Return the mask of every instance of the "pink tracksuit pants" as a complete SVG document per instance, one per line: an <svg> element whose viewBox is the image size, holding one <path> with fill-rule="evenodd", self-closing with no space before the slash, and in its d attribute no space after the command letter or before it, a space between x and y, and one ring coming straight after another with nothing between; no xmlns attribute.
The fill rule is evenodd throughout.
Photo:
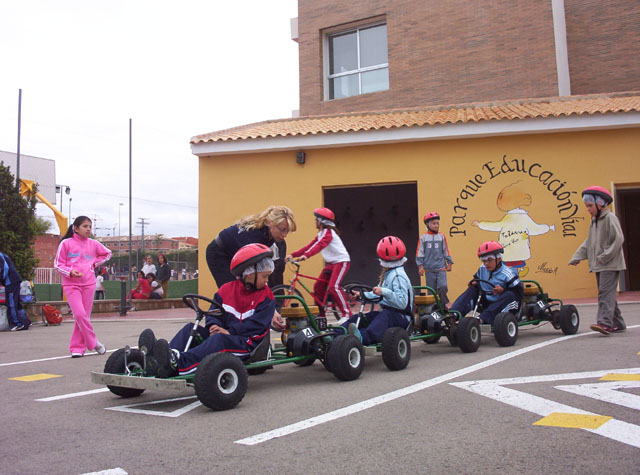
<svg viewBox="0 0 640 475"><path fill-rule="evenodd" d="M86 349L93 350L97 344L97 339L92 325L90 319L94 297L95 288L95 284L86 286L78 285L65 285L63 288L74 317L74 325L69 346L70 352L84 354Z"/></svg>

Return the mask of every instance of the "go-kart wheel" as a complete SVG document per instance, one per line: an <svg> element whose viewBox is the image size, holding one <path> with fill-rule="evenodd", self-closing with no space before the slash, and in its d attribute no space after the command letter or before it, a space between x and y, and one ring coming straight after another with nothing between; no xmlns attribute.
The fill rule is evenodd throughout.
<svg viewBox="0 0 640 475"><path fill-rule="evenodd" d="M305 367L313 365L314 361L315 363L315 358L310 358L308 359L296 361L293 363L300 367Z"/></svg>
<svg viewBox="0 0 640 475"><path fill-rule="evenodd" d="M467 353L476 352L481 342L481 334L479 322L476 318L468 317L463 317L459 321L453 337L456 341L462 352Z"/></svg>
<svg viewBox="0 0 640 475"><path fill-rule="evenodd" d="M408 365L411 354L411 348L409 336L404 328L396 327L386 329L382 341L382 357L385 364L389 370L393 371L402 370Z"/></svg>
<svg viewBox="0 0 640 475"><path fill-rule="evenodd" d="M125 349L123 348L115 351L108 359L105 365L104 372L112 374L123 374L127 373L125 366ZM128 370L133 373L142 376L144 364L144 357L141 351L136 349L131 349L129 355L126 357ZM137 397L143 393L144 389L127 388L118 386L107 385L107 388L114 394L124 398Z"/></svg>
<svg viewBox="0 0 640 475"><path fill-rule="evenodd" d="M513 346L517 340L518 334L518 326L516 318L511 312L502 312L497 315L494 322L493 327L494 336L496 341L499 345L504 347Z"/></svg>
<svg viewBox="0 0 640 475"><path fill-rule="evenodd" d="M439 342L440 338L440 336L436 336L438 337L432 337L423 339L423 341L427 344L435 344Z"/></svg>
<svg viewBox="0 0 640 475"><path fill-rule="evenodd" d="M214 410L227 410L233 408L244 398L248 385L248 377L246 368L239 358L229 353L215 353L206 356L200 363L196 371L194 383L196 395L204 405Z"/></svg>
<svg viewBox="0 0 640 475"><path fill-rule="evenodd" d="M578 312L575 306L571 305L562 305L559 312L558 316L561 330L566 335L570 335L575 334L578 330L580 321Z"/></svg>
<svg viewBox="0 0 640 475"><path fill-rule="evenodd" d="M448 335L447 333L447 338L451 346L455 347L459 347L457 340L457 325L451 325L449 331Z"/></svg>
<svg viewBox="0 0 640 475"><path fill-rule="evenodd" d="M364 349L362 344L356 336L352 335L340 335L332 341L327 353L327 358L329 366L336 378L343 381L349 381L357 379L361 374L364 368Z"/></svg>

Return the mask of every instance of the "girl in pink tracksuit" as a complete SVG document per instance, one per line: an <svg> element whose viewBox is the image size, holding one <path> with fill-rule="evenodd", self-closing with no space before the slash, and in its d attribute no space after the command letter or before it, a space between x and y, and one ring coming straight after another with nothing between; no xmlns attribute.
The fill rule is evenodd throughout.
<svg viewBox="0 0 640 475"><path fill-rule="evenodd" d="M54 266L62 276L62 286L74 316L74 326L69 347L72 357L82 357L86 349L94 350L101 354L106 352L105 346L98 341L94 332L90 319L96 282L95 267L111 259L111 251L97 241L90 238L92 225L91 220L85 216L78 216L63 237L57 251Z"/></svg>
<svg viewBox="0 0 640 475"><path fill-rule="evenodd" d="M334 213L329 208L318 208L313 211L316 219L316 226L319 231L316 237L307 245L291 254L288 259L299 257L304 260L320 252L326 264L314 286L314 293L319 300L323 299L327 290L338 307L343 318L351 317L351 311L345 295L340 285L350 266L350 257L344 245L337 232ZM320 315L324 317L324 308L320 307Z"/></svg>

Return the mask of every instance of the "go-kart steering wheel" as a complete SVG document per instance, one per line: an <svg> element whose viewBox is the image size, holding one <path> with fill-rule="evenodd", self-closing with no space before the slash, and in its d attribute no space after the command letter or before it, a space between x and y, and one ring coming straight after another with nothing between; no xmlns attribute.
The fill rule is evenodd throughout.
<svg viewBox="0 0 640 475"><path fill-rule="evenodd" d="M364 295L365 292L372 292L373 287L367 285L357 284L349 286L348 290L351 294L351 292L355 291L360 292L356 300L362 303L376 303L380 302L383 298L382 296L377 296L374 298L369 298Z"/></svg>
<svg viewBox="0 0 640 475"><path fill-rule="evenodd" d="M190 308L196 312L200 316L219 316L225 313L224 312L222 305L215 301L207 297L201 295L189 293L182 296L182 301ZM207 310L202 310L199 306L197 302L198 300L202 300L210 304L214 307Z"/></svg>
<svg viewBox="0 0 640 475"><path fill-rule="evenodd" d="M477 278L473 278L469 283L470 283L470 285L474 282L480 283L484 283L488 285L493 289L495 287L494 283L491 282L486 280ZM477 286L480 292L486 294L489 292L481 287L483 286Z"/></svg>

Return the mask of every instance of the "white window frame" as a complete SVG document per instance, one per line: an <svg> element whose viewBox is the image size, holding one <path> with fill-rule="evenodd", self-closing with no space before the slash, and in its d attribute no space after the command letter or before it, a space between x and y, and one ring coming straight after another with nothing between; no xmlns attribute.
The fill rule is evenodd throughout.
<svg viewBox="0 0 640 475"><path fill-rule="evenodd" d="M382 69L389 69L389 65L388 61L377 65L361 68L360 65L360 36L359 31L383 25L387 25L387 21L381 21L375 23L362 25L360 26L337 31L325 32L323 36L324 52L324 101L345 99L362 95L362 73ZM329 38L346 34L353 32L357 32L356 41L358 68L353 70L330 75L330 57ZM330 89L329 85L331 79L358 73L358 94L346 97L337 98L330 98L329 93ZM387 59L388 57L388 28L387 30Z"/></svg>

